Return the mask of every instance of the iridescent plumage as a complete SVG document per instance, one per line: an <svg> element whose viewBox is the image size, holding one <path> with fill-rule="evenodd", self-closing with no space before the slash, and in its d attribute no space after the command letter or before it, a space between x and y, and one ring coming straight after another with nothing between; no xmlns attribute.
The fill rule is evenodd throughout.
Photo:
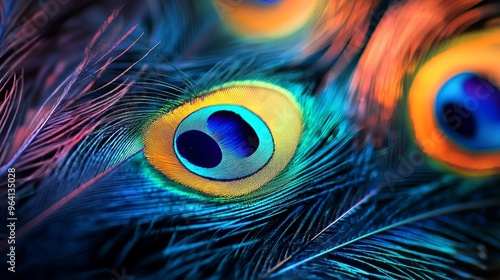
<svg viewBox="0 0 500 280"><path fill-rule="evenodd" d="M7 196L7 170L16 169L16 273L1 269L1 279L120 279L124 274L143 279L494 279L500 275L500 197L498 165L498 97L498 69L486 62L498 58L499 46L474 43L474 39L497 43L500 7L496 1L464 0L451 2L446 0L362 1L189 1L105 2L85 1L80 4L58 1L24 3L2 0L0 7L0 90L5 98L0 100L0 191ZM439 114L471 92L471 84L493 96L460 120L476 125L454 127L448 117ZM10 239L6 236L0 243L1 262L9 261ZM6 200L1 200L1 220L8 218ZM259 22L260 10L267 17Z"/></svg>

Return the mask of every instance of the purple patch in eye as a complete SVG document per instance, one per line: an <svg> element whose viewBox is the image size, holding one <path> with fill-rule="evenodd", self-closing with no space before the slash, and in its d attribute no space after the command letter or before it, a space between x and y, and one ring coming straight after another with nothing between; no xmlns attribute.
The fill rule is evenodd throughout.
<svg viewBox="0 0 500 280"><path fill-rule="evenodd" d="M469 76L464 80L462 85L464 90L468 96L477 100L486 102L490 104L490 106L484 106L480 109L487 110L489 114L492 118L499 117L500 119L500 114L496 114L500 109L500 90L496 86L486 79L474 74L465 74Z"/></svg>
<svg viewBox="0 0 500 280"><path fill-rule="evenodd" d="M228 149L241 158L248 157L256 151L259 145L259 139L254 129L239 115L231 111L227 111L218 111L214 113L208 118L207 123L209 130L217 136L220 145Z"/></svg>

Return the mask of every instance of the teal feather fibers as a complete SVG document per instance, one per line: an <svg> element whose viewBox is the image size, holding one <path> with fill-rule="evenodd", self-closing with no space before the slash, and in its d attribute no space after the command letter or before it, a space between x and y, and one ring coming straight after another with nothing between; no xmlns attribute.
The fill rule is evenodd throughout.
<svg viewBox="0 0 500 280"><path fill-rule="evenodd" d="M498 177L472 178L433 167L426 162L408 167L395 163L394 151L403 159L417 148L406 131L396 131L398 149L390 150L371 138L368 124L355 122L348 92L353 70L350 65L340 76L329 75L329 63L321 69L315 66L324 49L305 58L290 49L292 42L252 42L233 37L217 27L220 23L215 12L208 15L193 1L149 1L143 4L85 1L81 4L60 4L58 14L19 47L6 39L21 35L26 24L16 19L24 17L33 19L40 8L37 3L22 4L5 0L0 2L0 89L4 96L0 105L0 164L1 220L7 219L5 174L10 167L17 171L16 273L0 270L1 279L122 279L126 276L138 279L493 279L500 274L500 193ZM225 198L207 196L169 179L150 164L143 152L142 134L151 121L219 85L238 80L258 80L285 88L292 93L300 106L304 121L303 132L295 155L284 171L259 190L241 197ZM8 238L0 242L1 260L5 265L9 249ZM379 7L381 13L394 2L387 1ZM83 27L78 36L72 28L77 24Z"/></svg>

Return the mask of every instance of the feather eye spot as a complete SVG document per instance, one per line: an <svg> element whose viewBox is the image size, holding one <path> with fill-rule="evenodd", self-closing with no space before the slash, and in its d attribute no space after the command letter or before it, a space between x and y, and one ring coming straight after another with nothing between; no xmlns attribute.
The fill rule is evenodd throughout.
<svg viewBox="0 0 500 280"><path fill-rule="evenodd" d="M292 94L284 89L267 83L252 81L230 83L211 90L197 98L159 117L148 126L143 136L144 144L144 154L152 166L172 180L201 192L214 196L231 197L245 195L258 189L273 179L285 168L292 158L298 145L302 131L302 113Z"/></svg>
<svg viewBox="0 0 500 280"><path fill-rule="evenodd" d="M500 41L500 29L493 29L482 32L461 37L439 50L437 54L422 65L416 75L411 85L408 97L408 106L412 125L416 141L429 156L453 170L467 175L480 176L499 174L500 168L500 72L497 66L500 62L500 52L498 48Z"/></svg>

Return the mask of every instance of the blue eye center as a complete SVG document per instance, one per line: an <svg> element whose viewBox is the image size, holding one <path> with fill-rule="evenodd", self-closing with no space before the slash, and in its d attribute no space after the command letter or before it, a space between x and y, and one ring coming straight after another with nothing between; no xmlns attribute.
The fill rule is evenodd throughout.
<svg viewBox="0 0 500 280"><path fill-rule="evenodd" d="M462 73L453 77L446 82L437 94L435 105L435 112L439 126L448 137L460 146L469 150L483 151L500 150L500 91L496 86L486 79L474 73Z"/></svg>
<svg viewBox="0 0 500 280"><path fill-rule="evenodd" d="M468 138L472 138L476 135L477 131L476 122L474 116L470 111L460 104L456 103L446 103L443 107L442 111L442 115L441 126L450 130L459 136L462 136Z"/></svg>
<svg viewBox="0 0 500 280"><path fill-rule="evenodd" d="M214 139L202 131L194 130L190 130L181 134L176 140L177 149L180 155L196 166L207 168L212 168L218 165L222 159L222 153L220 147Z"/></svg>
<svg viewBox="0 0 500 280"><path fill-rule="evenodd" d="M202 108L194 112L183 120L178 126L174 136L174 150L180 162L191 172L205 178L221 181L237 180L251 175L257 172L267 164L273 155L274 151L274 142L270 130L262 120L252 112L240 106L232 105L219 105Z"/></svg>

